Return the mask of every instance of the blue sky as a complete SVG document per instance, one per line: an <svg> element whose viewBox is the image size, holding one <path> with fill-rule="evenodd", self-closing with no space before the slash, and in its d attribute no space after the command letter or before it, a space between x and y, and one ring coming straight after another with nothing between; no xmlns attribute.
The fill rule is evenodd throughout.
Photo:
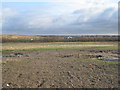
<svg viewBox="0 0 120 90"><path fill-rule="evenodd" d="M0 23L2 23L2 33L5 34L29 34L33 35L37 34L117 34L118 32L118 0L71 0L65 0L67 1L61 0L56 0L58 1L52 0L34 0L34 2L30 0L18 1L20 0L3 0L2 5L2 12L0 12L0 15L2 15L2 18L0 18Z"/></svg>

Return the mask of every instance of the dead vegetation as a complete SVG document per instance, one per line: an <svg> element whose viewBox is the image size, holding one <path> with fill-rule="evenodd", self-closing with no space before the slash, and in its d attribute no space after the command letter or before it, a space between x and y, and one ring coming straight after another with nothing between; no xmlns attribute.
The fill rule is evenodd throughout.
<svg viewBox="0 0 120 90"><path fill-rule="evenodd" d="M13 43L18 42L25 42L23 43L30 42L115 42L119 41L118 36L76 36L72 37L68 36L39 36L25 35L2 35L0 38L1 38L3 43L11 42L15 42Z"/></svg>

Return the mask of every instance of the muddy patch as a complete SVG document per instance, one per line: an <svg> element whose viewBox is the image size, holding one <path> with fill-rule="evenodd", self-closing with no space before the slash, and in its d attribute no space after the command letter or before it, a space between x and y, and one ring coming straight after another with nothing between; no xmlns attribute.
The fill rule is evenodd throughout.
<svg viewBox="0 0 120 90"><path fill-rule="evenodd" d="M100 62L99 60L104 60L108 59L113 60L117 59L118 55L117 51L107 50L101 51L103 50L45 50L41 51L26 51L16 52L12 52L6 53L8 54L3 53L3 56L9 56L1 59L3 59L3 68L2 72L3 86L5 88L15 88L13 87L22 88L111 88L109 87L114 88L118 87L118 77L118 64ZM9 62L4 63L5 60L8 60ZM15 62L18 60L20 62ZM27 57L26 55L28 55L28 59Z"/></svg>

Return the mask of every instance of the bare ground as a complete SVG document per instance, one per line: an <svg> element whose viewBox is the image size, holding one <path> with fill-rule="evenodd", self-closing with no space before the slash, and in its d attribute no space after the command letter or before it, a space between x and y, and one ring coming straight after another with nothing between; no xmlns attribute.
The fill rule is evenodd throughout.
<svg viewBox="0 0 120 90"><path fill-rule="evenodd" d="M118 79L118 74L119 76L118 69L118 62L104 61L104 60L108 59L112 59L114 60L118 59L118 52L114 50L46 50L40 51L7 51L3 52L3 68L2 72L3 76L2 78L3 80L3 84L2 84L4 88L118 88L120 83Z"/></svg>

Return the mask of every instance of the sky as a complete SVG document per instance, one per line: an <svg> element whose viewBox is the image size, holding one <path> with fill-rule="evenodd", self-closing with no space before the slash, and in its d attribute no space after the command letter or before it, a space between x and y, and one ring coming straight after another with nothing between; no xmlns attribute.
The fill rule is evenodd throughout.
<svg viewBox="0 0 120 90"><path fill-rule="evenodd" d="M114 34L118 34L118 1L120 0L33 0L3 0L2 2L2 6L0 14L0 26L2 29L2 34L26 34L32 35L51 34L103 34L107 35Z"/></svg>

